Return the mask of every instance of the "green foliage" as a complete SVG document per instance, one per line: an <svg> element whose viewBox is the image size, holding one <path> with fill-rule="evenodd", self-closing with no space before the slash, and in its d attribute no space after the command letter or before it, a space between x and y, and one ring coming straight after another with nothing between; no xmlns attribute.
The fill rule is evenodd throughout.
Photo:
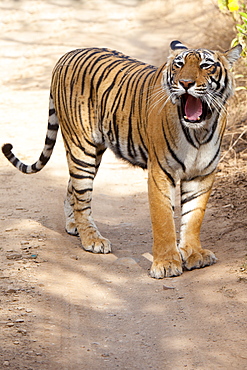
<svg viewBox="0 0 247 370"><path fill-rule="evenodd" d="M218 5L221 11L226 11L231 13L235 23L236 31L236 36L232 41L232 46L234 46L240 43L242 46L243 50L242 55L246 60L247 63L247 7L244 3L244 2L236 0L218 0Z"/></svg>
<svg viewBox="0 0 247 370"><path fill-rule="evenodd" d="M245 58L247 58L247 13L245 12L238 12L236 26L237 34L235 39L232 40L232 45L234 46L239 43L242 45L243 49L242 56Z"/></svg>

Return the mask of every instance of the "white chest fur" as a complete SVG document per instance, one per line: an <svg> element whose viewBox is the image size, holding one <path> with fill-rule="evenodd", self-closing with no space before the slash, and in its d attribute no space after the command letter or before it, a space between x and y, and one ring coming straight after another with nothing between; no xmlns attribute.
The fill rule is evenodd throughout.
<svg viewBox="0 0 247 370"><path fill-rule="evenodd" d="M194 145L183 135L182 135L178 144L176 153L177 159L169 155L168 163L174 172L175 177L176 181L187 178L192 178L201 175L207 174L213 171L218 163L220 152L220 145L219 138L216 132L212 135L209 141L205 140L205 143L200 144L195 140L195 136L193 132L191 132L191 137L193 140Z"/></svg>

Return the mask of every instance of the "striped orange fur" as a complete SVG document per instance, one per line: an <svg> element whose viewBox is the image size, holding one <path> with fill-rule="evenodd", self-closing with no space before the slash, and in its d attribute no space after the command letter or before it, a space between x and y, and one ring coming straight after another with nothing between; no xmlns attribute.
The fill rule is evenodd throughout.
<svg viewBox="0 0 247 370"><path fill-rule="evenodd" d="M190 49L178 41L172 41L171 52L167 62L158 68L131 58L113 50L96 48L78 49L65 54L55 66L51 84L48 128L44 149L38 161L31 165L25 165L12 153L12 144L5 144L2 149L5 155L16 168L25 173L34 173L42 169L51 156L59 126L62 132L68 163L70 178L65 203L66 229L69 234L79 234L84 249L96 253L107 253L111 251L111 243L101 235L94 222L91 209L93 182L103 154L108 146L118 156L133 164L148 170L148 190L153 233L153 262L150 273L155 278L181 275L183 268L190 269L202 267L215 263L216 258L213 252L203 249L200 242L200 230L206 206L213 183L214 174L220 155L220 147L226 123L226 102L233 92L234 83L230 67L238 58L241 52L239 45L224 53L202 49ZM181 227L180 242L177 246L173 215L175 186L179 180L181 188Z"/></svg>

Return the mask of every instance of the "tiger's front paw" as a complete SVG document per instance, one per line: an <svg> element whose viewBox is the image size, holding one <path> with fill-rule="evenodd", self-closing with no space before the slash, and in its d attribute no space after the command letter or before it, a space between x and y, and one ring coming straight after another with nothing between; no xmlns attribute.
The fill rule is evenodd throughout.
<svg viewBox="0 0 247 370"><path fill-rule="evenodd" d="M193 251L187 258L183 256L184 263L184 267L188 270L190 270L198 268L202 268L213 264L216 263L217 259L213 252L209 250L205 249L201 249L198 251Z"/></svg>
<svg viewBox="0 0 247 370"><path fill-rule="evenodd" d="M85 250L94 253L101 253L106 254L111 252L111 243L108 239L101 237L102 238L97 238L91 239L87 241L83 241L82 245L84 249Z"/></svg>
<svg viewBox="0 0 247 370"><path fill-rule="evenodd" d="M182 264L180 260L179 261L174 259L169 260L167 259L168 260L154 261L151 267L150 274L150 276L157 279L161 279L165 277L170 277L177 276L181 275L183 271L182 268Z"/></svg>

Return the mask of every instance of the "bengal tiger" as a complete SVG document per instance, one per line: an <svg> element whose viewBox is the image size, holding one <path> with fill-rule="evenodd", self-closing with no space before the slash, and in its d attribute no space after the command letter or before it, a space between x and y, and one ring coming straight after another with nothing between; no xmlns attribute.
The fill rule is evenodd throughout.
<svg viewBox="0 0 247 370"><path fill-rule="evenodd" d="M226 123L226 101L233 94L234 82L230 67L239 57L242 50L240 44L225 52L188 48L178 40L170 43L170 54L166 62L158 68L134 59L119 52L103 48L88 48L71 51L61 57L54 68L51 83L48 126L44 149L37 162L31 165L25 165L12 152L12 144L3 144L2 151L11 163L22 172L29 174L35 173L43 168L51 156L54 147L59 126L62 132L70 175L64 207L66 219L66 231L70 234L79 235L84 249L96 253L111 253L111 242L100 234L93 220L91 206L93 182L101 161L102 156L108 146L118 156L134 165L148 170L148 190L153 236L153 261L150 271L151 278L161 278L181 275L184 269L190 270L210 265L217 261L213 252L202 248L200 240L200 230L220 154L220 147ZM173 214L175 186L179 180L181 191L181 219L180 242L177 246Z"/></svg>

